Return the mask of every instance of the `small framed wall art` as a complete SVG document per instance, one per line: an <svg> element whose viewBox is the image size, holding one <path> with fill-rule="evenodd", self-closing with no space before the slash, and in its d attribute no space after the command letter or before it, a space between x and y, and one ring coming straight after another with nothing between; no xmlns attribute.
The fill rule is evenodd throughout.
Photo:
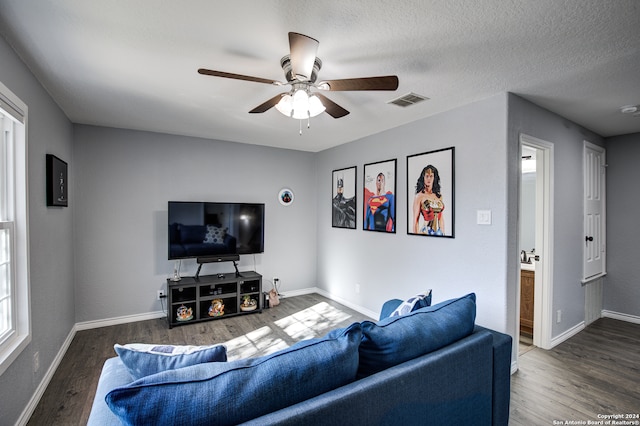
<svg viewBox="0 0 640 426"><path fill-rule="evenodd" d="M357 199L356 194L356 166L332 171L332 227L339 228L356 229L356 203Z"/></svg>
<svg viewBox="0 0 640 426"><path fill-rule="evenodd" d="M51 154L46 154L46 184L47 206L52 206L67 207L69 199L68 190L68 167L66 162Z"/></svg>
<svg viewBox="0 0 640 426"><path fill-rule="evenodd" d="M413 155L407 157L407 214L408 234L454 238L455 221L454 210L454 147Z"/></svg>
<svg viewBox="0 0 640 426"><path fill-rule="evenodd" d="M288 188L284 188L279 191L278 197L280 204L285 205L283 206L288 206L292 204L294 200L294 194L292 190Z"/></svg>
<svg viewBox="0 0 640 426"><path fill-rule="evenodd" d="M397 159L378 162L364 165L364 181L363 185L364 197L363 230L384 232L389 233L395 233L396 213L396 204L395 200L396 186L396 169Z"/></svg>

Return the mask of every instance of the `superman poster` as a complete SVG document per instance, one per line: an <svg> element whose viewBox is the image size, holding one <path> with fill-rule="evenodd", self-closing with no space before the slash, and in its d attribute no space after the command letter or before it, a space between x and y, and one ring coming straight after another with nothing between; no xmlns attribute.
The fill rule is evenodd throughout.
<svg viewBox="0 0 640 426"><path fill-rule="evenodd" d="M395 233L396 219L396 167L397 159L367 164L364 165L364 192L363 203L364 207L363 226L364 230Z"/></svg>

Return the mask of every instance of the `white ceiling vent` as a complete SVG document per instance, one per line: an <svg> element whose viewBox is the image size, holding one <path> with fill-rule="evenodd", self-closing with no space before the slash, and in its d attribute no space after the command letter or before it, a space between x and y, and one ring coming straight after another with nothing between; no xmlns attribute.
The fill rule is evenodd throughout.
<svg viewBox="0 0 640 426"><path fill-rule="evenodd" d="M387 103L396 105L402 107L407 107L423 101L429 99L428 97L420 95L411 92L407 94L400 97L387 102Z"/></svg>

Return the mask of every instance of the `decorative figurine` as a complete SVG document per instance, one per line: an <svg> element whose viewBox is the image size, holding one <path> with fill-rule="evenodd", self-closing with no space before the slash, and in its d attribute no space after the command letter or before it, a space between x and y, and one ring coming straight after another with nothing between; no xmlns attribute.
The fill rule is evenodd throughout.
<svg viewBox="0 0 640 426"><path fill-rule="evenodd" d="M222 316L224 313L224 304L222 300L223 299L213 299L211 305L208 310L208 315L212 317Z"/></svg>
<svg viewBox="0 0 640 426"><path fill-rule="evenodd" d="M177 315L176 320L179 321L187 321L193 319L193 311L191 307L187 308L185 305L181 305L177 310Z"/></svg>
<svg viewBox="0 0 640 426"><path fill-rule="evenodd" d="M243 301L240 307L242 311L251 311L256 309L257 308L257 304L256 300L251 298L252 297L248 295L244 295L246 296L243 296Z"/></svg>

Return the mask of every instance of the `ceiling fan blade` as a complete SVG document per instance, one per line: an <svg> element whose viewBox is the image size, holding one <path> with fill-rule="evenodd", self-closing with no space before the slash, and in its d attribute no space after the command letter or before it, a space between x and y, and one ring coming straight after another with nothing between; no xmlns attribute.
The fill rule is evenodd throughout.
<svg viewBox="0 0 640 426"><path fill-rule="evenodd" d="M395 91L398 87L399 81L397 76L381 76L377 77L372 77L332 80L323 81L318 84L318 88L332 91L360 91L367 90L390 91ZM324 86L325 84L329 85L328 90Z"/></svg>
<svg viewBox="0 0 640 426"><path fill-rule="evenodd" d="M305 81L310 79L311 77L319 43L317 40L302 34L291 32L289 32L290 55L290 59L293 75L298 81Z"/></svg>
<svg viewBox="0 0 640 426"><path fill-rule="evenodd" d="M277 95L251 110L249 113L263 113L275 106L279 102L283 95L287 94L287 92L285 92Z"/></svg>
<svg viewBox="0 0 640 426"><path fill-rule="evenodd" d="M319 97L326 109L325 111L334 118L340 118L345 116L349 114L349 111L340 106L325 96L319 93L315 92L314 94Z"/></svg>
<svg viewBox="0 0 640 426"><path fill-rule="evenodd" d="M279 85L283 83L272 80L256 77L237 74L200 68L198 69L198 73L205 75L234 79L254 82Z"/></svg>

